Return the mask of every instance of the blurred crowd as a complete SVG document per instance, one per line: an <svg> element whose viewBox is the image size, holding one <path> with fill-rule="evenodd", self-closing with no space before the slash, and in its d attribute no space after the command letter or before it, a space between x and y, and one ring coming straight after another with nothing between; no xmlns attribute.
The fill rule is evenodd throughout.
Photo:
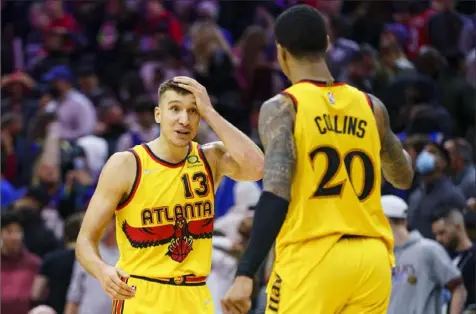
<svg viewBox="0 0 476 314"><path fill-rule="evenodd" d="M273 35L274 19L282 10L296 3L306 3L319 9L325 16L331 41L326 60L334 77L378 97L386 104L393 129L412 158L416 173L413 187L407 191L397 190L385 182L382 187L383 194L393 196L382 203L392 225L396 239L397 269L409 284L398 286L392 300L405 303L413 283L431 292L418 294L419 302L424 303L436 294L444 314L452 299L446 285L452 278L449 274L462 275L466 289L466 308L476 303L476 174L475 163L476 53L476 2L459 0L360 1L324 0L291 1L145 0L35 0L28 1L2 0L1 73L1 307L5 314L72 314L107 313L111 311L111 302L94 279L75 261L74 248L83 213L92 195L101 169L110 155L156 138L161 128L154 122L153 109L157 101L157 87L163 81L179 75L192 76L205 86L217 111L257 142L257 119L261 103L290 85L277 64ZM219 298L231 285L238 260L246 244L253 221L253 211L262 190L262 182L237 182L225 177L217 190L213 262L208 282L219 314ZM435 260L441 260L441 267L418 267L408 276L408 264L400 264L401 250L426 241L436 247ZM272 253L257 276L252 313L264 313L264 291L273 258ZM119 258L112 222L100 245L101 257L112 265ZM214 133L203 120L196 141L202 143L217 140ZM421 310L390 308L389 313L429 313ZM445 277L437 275L450 267Z"/></svg>

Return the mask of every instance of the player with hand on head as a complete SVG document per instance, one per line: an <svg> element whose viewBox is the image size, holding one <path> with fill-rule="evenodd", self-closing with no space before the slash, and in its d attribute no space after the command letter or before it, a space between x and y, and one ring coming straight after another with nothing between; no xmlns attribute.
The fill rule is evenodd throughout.
<svg viewBox="0 0 476 314"><path fill-rule="evenodd" d="M100 176L97 188L88 207L77 241L76 254L79 262L93 276L99 280L107 294L114 300L113 313L179 313L188 314L213 313L213 303L205 281L211 269L212 239L215 189L224 175L236 180L253 181L261 179L264 159L262 152L249 138L219 115L212 106L205 88L193 79L186 77L177 77L162 84L159 88L159 102L154 112L156 122L162 126L160 136L151 142L136 146L128 151L114 154L105 165ZM106 225L114 214L116 218L116 234L120 255L118 263L114 266L105 264L98 253L98 243ZM202 117L222 140L201 146L193 142Z"/></svg>
<svg viewBox="0 0 476 314"><path fill-rule="evenodd" d="M392 231L380 205L381 169L388 181L398 188L407 189L412 185L413 173L410 158L390 128L387 110L380 100L346 84L337 82L332 78L324 59L329 42L323 17L316 9L305 5L297 5L286 10L276 19L275 30L279 63L284 73L293 85L282 93L265 102L261 109L259 120L259 133L265 149L264 190L256 207L250 242L239 264L235 282L221 302L225 313L247 313L251 305L252 279L276 240L275 262L267 290L268 298L266 313L313 313L318 314L341 313L386 313L391 289L391 269L394 264Z"/></svg>

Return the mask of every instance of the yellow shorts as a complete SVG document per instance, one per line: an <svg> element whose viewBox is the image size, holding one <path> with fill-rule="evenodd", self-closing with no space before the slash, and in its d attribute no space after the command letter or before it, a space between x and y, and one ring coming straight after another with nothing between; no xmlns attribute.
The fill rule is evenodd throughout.
<svg viewBox="0 0 476 314"><path fill-rule="evenodd" d="M214 314L214 309L213 299L205 282L199 285L190 285L179 278L171 279L169 283L159 282L155 279L133 276L126 280L127 285L132 285L136 287L136 294L133 298L126 300L113 300L112 314L208 314Z"/></svg>
<svg viewBox="0 0 476 314"><path fill-rule="evenodd" d="M391 267L386 246L381 240L368 238L354 237L344 237L337 242L323 259L319 265L310 270L309 275L297 288L291 287L279 277L279 270L273 273L268 284L268 297L266 309L266 314L386 314L389 302L391 290Z"/></svg>

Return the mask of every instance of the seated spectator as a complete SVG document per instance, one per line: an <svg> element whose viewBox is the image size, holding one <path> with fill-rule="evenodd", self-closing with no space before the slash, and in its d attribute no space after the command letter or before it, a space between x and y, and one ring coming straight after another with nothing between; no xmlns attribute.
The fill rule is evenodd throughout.
<svg viewBox="0 0 476 314"><path fill-rule="evenodd" d="M459 188L455 186L451 180L444 174L449 163L450 159L448 152L441 146L437 144L428 144L425 148L418 156L416 162L416 170L422 178L421 185L409 196L408 222L411 230L416 229L426 238L433 238L431 227L432 219L437 209L446 206L459 208L463 208L466 202L463 194Z"/></svg>
<svg viewBox="0 0 476 314"><path fill-rule="evenodd" d="M444 211L434 219L432 226L432 230L437 241L447 249L454 264L458 267L462 274L464 284L468 293L465 305L465 308L472 304L476 304L476 244L472 243L466 231L464 217L463 213L458 209L451 209ZM451 308L451 304L447 307Z"/></svg>
<svg viewBox="0 0 476 314"><path fill-rule="evenodd" d="M445 149L449 152L451 158L450 169L451 175L455 184L461 189L467 199L472 197L476 197L476 166L472 163L473 157L472 149L469 143L463 139L453 139L445 142L444 145Z"/></svg>
<svg viewBox="0 0 476 314"><path fill-rule="evenodd" d="M32 300L36 303L44 303L51 307L58 313L63 313L65 305L67 292L69 287L75 259L75 250L76 241L81 225L83 213L79 213L69 217L66 221L64 227L64 248L47 254L44 259L39 273L35 279L32 290Z"/></svg>
<svg viewBox="0 0 476 314"><path fill-rule="evenodd" d="M23 246L23 228L20 216L14 212L6 212L1 214L1 231L0 235L2 244L1 249L1 308L3 313L14 314L27 314L30 308L30 302L31 288L35 277L39 270L41 261L40 258L33 254Z"/></svg>

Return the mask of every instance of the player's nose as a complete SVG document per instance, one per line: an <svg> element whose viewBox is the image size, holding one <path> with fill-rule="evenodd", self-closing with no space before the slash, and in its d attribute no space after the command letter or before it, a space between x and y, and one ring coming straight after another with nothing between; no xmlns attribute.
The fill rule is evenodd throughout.
<svg viewBox="0 0 476 314"><path fill-rule="evenodd" d="M184 111L181 112L178 118L179 118L178 121L181 125L187 126L190 122L189 116L188 112L184 110Z"/></svg>

